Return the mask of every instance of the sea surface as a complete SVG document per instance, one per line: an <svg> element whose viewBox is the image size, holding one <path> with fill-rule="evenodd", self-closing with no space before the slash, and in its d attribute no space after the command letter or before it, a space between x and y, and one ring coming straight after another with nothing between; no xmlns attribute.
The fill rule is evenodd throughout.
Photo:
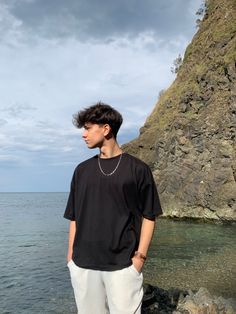
<svg viewBox="0 0 236 314"><path fill-rule="evenodd" d="M64 193L0 193L0 313L29 314L33 313L52 314L61 313L65 314L76 313L76 309L68 271L66 264L66 259L68 228L69 222L63 216L68 194ZM224 225L175 221L159 219L157 223L155 232L144 271L145 282L157 285L166 289L171 287L194 290L204 285L213 295L221 295L227 298L236 296L236 230L235 225Z"/></svg>

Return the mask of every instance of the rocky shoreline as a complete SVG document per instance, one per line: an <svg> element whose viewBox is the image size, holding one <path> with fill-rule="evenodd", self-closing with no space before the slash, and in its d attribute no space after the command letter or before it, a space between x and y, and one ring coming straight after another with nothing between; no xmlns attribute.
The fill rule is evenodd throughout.
<svg viewBox="0 0 236 314"><path fill-rule="evenodd" d="M167 212L164 211L163 214L157 219L176 221L183 221L195 223L205 223L223 225L234 225L236 224L236 220L231 220L217 219L206 217L200 217L182 216L177 216L173 215L173 216Z"/></svg>
<svg viewBox="0 0 236 314"><path fill-rule="evenodd" d="M225 314L232 314L236 313L236 299L225 299L221 297L212 296L206 288L201 287L198 291L186 290L187 291L174 288L167 290L148 284L144 284L144 294L142 308L142 314L210 314L216 314L220 313Z"/></svg>

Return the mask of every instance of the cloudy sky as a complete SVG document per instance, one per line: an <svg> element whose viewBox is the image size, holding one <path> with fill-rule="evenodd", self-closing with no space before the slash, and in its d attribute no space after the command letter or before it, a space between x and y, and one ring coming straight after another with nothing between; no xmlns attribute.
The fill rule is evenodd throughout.
<svg viewBox="0 0 236 314"><path fill-rule="evenodd" d="M73 113L100 100L112 105L122 113L124 120L118 140L122 144L136 137L140 128L156 103L160 90L167 88L175 78L170 69L175 58L184 52L196 30L196 11L201 6L202 0L31 0L0 0L0 191L68 191L73 170L79 162L97 153L97 151L87 149L81 138L81 130L75 129L71 122Z"/></svg>

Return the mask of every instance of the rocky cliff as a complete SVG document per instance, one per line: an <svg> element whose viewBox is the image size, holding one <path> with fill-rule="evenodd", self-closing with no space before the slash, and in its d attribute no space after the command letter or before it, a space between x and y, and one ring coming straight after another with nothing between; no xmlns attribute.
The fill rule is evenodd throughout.
<svg viewBox="0 0 236 314"><path fill-rule="evenodd" d="M165 216L182 218L187 217L236 221L236 139L235 135L236 127L236 0L208 0L204 17L200 23L198 31L185 52L182 64L172 85L162 94L153 111L141 129L139 137L123 146L124 151L128 152L142 159L151 166L157 185Z"/></svg>

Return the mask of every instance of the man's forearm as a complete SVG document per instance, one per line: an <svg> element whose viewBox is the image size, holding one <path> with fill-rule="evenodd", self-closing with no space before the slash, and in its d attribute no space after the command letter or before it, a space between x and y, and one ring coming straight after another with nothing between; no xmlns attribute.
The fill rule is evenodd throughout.
<svg viewBox="0 0 236 314"><path fill-rule="evenodd" d="M149 220L145 218L144 217L142 223L140 239L138 249L138 253L133 256L132 261L137 270L140 272L144 264L145 259L145 255L146 257L150 245L154 230L155 225L155 221Z"/></svg>
<svg viewBox="0 0 236 314"><path fill-rule="evenodd" d="M73 246L76 230L76 223L75 221L71 221L70 223L69 230L68 245L67 262L69 262L72 258L73 250Z"/></svg>
<svg viewBox="0 0 236 314"><path fill-rule="evenodd" d="M145 218L143 218L143 220L141 230L140 240L139 244L138 251L139 252L146 256L151 242L155 226L155 221L150 220Z"/></svg>

